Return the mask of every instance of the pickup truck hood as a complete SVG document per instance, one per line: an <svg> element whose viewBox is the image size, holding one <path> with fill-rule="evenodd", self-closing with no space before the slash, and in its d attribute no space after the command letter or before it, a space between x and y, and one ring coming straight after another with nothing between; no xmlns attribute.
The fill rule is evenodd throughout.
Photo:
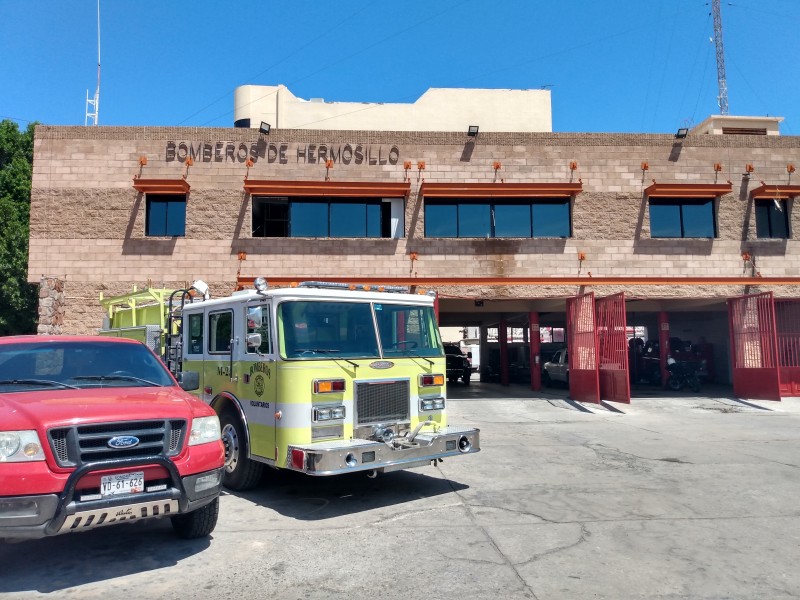
<svg viewBox="0 0 800 600"><path fill-rule="evenodd" d="M0 394L0 430L38 429L45 430L53 427L89 423L129 420L189 418L214 414L212 409L199 400L177 387L142 388L108 387L75 390L45 390Z"/></svg>

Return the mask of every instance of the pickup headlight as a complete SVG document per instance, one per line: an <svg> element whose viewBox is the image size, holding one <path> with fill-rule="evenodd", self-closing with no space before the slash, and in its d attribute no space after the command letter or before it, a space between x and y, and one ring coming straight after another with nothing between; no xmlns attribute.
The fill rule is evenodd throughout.
<svg viewBox="0 0 800 600"><path fill-rule="evenodd" d="M213 442L221 439L221 434L219 418L216 416L211 416L193 419L189 439L190 446Z"/></svg>
<svg viewBox="0 0 800 600"><path fill-rule="evenodd" d="M35 430L25 430L21 431L0 431L0 462L12 462L43 461L45 458L42 445Z"/></svg>

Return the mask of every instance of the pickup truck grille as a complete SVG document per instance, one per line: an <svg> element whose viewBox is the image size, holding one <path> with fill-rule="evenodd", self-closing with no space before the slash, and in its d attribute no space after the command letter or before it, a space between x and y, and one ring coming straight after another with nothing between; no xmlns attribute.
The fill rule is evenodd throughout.
<svg viewBox="0 0 800 600"><path fill-rule="evenodd" d="M409 380L393 380L389 381L357 382L355 390L355 397L357 425L374 424L385 424L410 420L410 387Z"/></svg>
<svg viewBox="0 0 800 600"><path fill-rule="evenodd" d="M48 434L52 450L59 466L64 467L78 467L87 463L120 458L136 458L161 455L172 456L179 453L186 433L186 420L153 420L151 421L132 421L96 424L50 429ZM113 448L108 445L109 440L119 436L134 436L140 441L136 446L129 448Z"/></svg>

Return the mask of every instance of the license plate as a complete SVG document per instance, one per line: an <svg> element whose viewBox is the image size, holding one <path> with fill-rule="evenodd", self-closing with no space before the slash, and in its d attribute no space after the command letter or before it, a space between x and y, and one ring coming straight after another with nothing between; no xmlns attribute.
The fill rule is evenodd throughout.
<svg viewBox="0 0 800 600"><path fill-rule="evenodd" d="M140 493L144 491L144 472L133 472L127 473L102 476L100 490L103 497L116 495Z"/></svg>

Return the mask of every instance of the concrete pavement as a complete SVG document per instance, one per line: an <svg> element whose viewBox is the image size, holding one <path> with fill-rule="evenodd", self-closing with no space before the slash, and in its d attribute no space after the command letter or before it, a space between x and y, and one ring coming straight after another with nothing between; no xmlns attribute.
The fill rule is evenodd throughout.
<svg viewBox="0 0 800 600"><path fill-rule="evenodd" d="M768 404L702 397L640 398L631 405L577 408L558 389L543 395L474 385L451 393L451 422L481 427L483 452L428 467L367 479L361 475L319 480L287 473L271 473L253 492L224 494L218 527L210 539L190 542L175 539L167 522L144 523L0 547L0 593L5 598L77 597L84 598L280 598L295 599L370 598L612 598L797 598L800 592L800 399Z"/></svg>

